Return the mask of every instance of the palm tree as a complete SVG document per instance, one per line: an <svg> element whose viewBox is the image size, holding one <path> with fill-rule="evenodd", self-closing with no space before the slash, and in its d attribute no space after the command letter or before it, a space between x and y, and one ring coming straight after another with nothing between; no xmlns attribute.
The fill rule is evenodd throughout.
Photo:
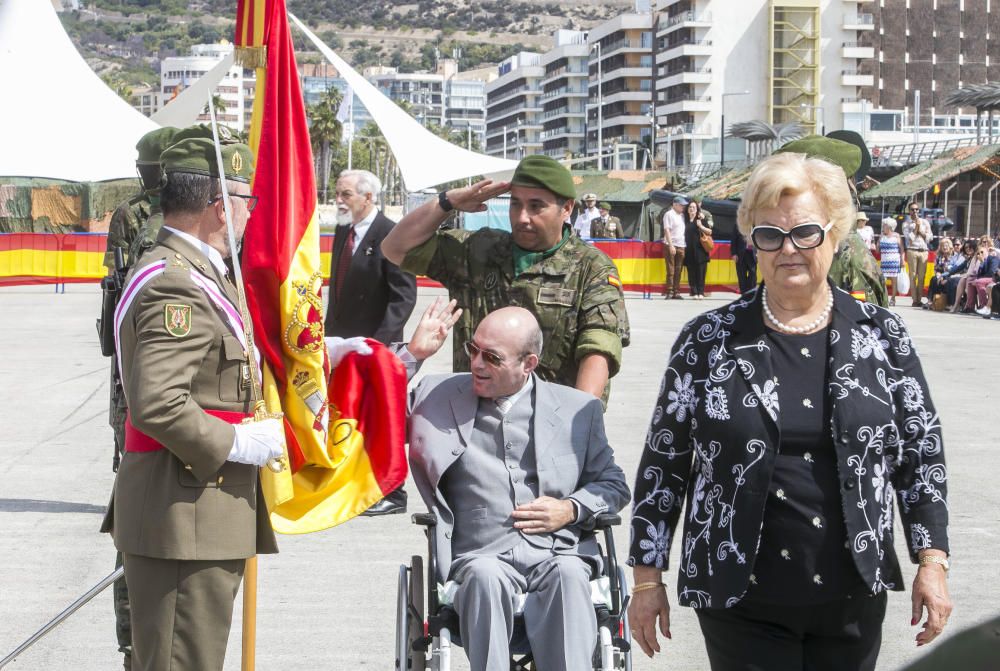
<svg viewBox="0 0 1000 671"><path fill-rule="evenodd" d="M211 101L217 116L223 114L226 110L228 105L224 98L220 94L216 93L212 95ZM203 110L203 114L209 114L209 105L207 102Z"/></svg>
<svg viewBox="0 0 1000 671"><path fill-rule="evenodd" d="M339 143L342 135L342 123L336 118L343 96L339 90L331 86L321 96L319 101L307 109L310 122L310 135L316 166L317 180L324 203L328 202L328 190L330 178L332 155L332 147Z"/></svg>
<svg viewBox="0 0 1000 671"><path fill-rule="evenodd" d="M727 135L743 139L750 143L750 155L751 159L766 155L789 141L802 137L805 132L803 126L798 122L788 122L771 125L764 122L758 120L732 124L729 128Z"/></svg>
<svg viewBox="0 0 1000 671"><path fill-rule="evenodd" d="M107 73L101 76L102 81L118 95L122 99L130 104L133 91L130 85L126 81L122 79L115 73Z"/></svg>

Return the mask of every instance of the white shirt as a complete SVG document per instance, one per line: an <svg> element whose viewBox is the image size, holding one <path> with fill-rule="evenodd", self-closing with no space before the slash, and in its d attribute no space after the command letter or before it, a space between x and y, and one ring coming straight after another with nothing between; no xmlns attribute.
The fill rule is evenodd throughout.
<svg viewBox="0 0 1000 671"><path fill-rule="evenodd" d="M185 232L164 225L162 228L177 236L205 255L220 273L223 277L228 275L228 269L225 264L222 256L217 250L201 240Z"/></svg>
<svg viewBox="0 0 1000 671"><path fill-rule="evenodd" d="M663 214L663 225L665 230L669 235L670 242L674 247L681 248L686 248L684 233L685 229L685 222L684 215L676 211L671 207ZM664 242L668 238L664 234Z"/></svg>
<svg viewBox="0 0 1000 671"><path fill-rule="evenodd" d="M517 391L506 397L498 397L494 400L499 405L499 401L506 399L509 403L508 408L512 408L521 397L527 393L530 392L533 387L533 378L530 374L526 380L525 384Z"/></svg>
<svg viewBox="0 0 1000 671"><path fill-rule="evenodd" d="M582 210L575 220L574 227L579 237L586 239L590 239L590 227L591 221L600 218L600 212L597 206Z"/></svg>
<svg viewBox="0 0 1000 671"><path fill-rule="evenodd" d="M932 234L930 225L926 219L918 218L916 222L910 217L904 220L902 228L908 252L909 251L926 251L928 247L927 241L930 239ZM918 230L922 234L922 238L917 236Z"/></svg>
<svg viewBox="0 0 1000 671"><path fill-rule="evenodd" d="M867 247L871 248L873 241L874 232L872 228L866 225L858 229L856 229L858 234L864 241Z"/></svg>
<svg viewBox="0 0 1000 671"><path fill-rule="evenodd" d="M370 213L358 223L353 225L355 233L354 247L352 256L357 253L361 243L379 211L378 207L373 207Z"/></svg>

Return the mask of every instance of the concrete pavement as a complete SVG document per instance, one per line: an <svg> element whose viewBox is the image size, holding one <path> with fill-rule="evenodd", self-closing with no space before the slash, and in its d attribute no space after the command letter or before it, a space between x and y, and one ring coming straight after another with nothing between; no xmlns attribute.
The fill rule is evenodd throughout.
<svg viewBox="0 0 1000 671"><path fill-rule="evenodd" d="M69 285L65 295L55 295L50 287L0 288L0 338L9 353L0 363L0 566L0 658L113 569L114 551L110 538L97 532L112 485L110 430L107 425L108 361L99 354L94 327L100 292L92 285ZM391 669L398 564L424 551L423 535L405 515L361 519L319 534L279 538L281 554L260 561L257 669ZM950 473L951 534L954 566L949 583L956 606L946 636L1000 611L1000 488L995 485L1000 469L990 417L996 412L999 322L899 307L914 336L942 420ZM668 350L680 326L694 315L732 298L718 297L703 302L628 299L633 338L620 375L614 380L607 418L608 433L622 467L632 480ZM110 589L8 667L12 669L93 671L118 668ZM708 669L697 621L688 608L674 608L673 640L666 643L664 658L651 662L637 652L634 669ZM890 595L879 669L896 669L916 656L908 593ZM240 617L237 607L226 671L239 669ZM450 370L450 343L442 354L427 363L424 373ZM425 305L441 291L422 290L408 333ZM412 483L410 512L423 509ZM617 534L620 555L627 551L627 532ZM906 556L897 522L897 552ZM912 578L913 568L906 562L903 573ZM463 659L454 668L467 669Z"/></svg>

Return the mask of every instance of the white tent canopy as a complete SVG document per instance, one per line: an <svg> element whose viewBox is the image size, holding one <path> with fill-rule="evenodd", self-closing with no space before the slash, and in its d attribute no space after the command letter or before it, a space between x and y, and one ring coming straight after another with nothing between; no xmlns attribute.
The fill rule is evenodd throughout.
<svg viewBox="0 0 1000 671"><path fill-rule="evenodd" d="M517 165L516 161L484 155L455 145L433 134L381 92L331 50L293 15L289 15L295 23L337 70L361 100L386 139L399 167L405 187L410 191L417 191L449 182L479 175L499 177L509 175Z"/></svg>
<svg viewBox="0 0 1000 671"><path fill-rule="evenodd" d="M0 146L0 176L42 177L83 182L135 177L136 144L142 135L159 126L122 100L94 73L75 49L48 0L0 0L0 88L5 99L0 106L0 124L4 137Z"/></svg>

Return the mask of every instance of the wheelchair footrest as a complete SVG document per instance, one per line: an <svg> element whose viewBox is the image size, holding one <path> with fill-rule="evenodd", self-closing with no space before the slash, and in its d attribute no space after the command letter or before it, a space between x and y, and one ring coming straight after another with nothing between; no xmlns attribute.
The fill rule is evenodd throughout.
<svg viewBox="0 0 1000 671"><path fill-rule="evenodd" d="M613 636L612 639L614 646L624 653L631 651L631 647L630 643L623 638L617 636Z"/></svg>

